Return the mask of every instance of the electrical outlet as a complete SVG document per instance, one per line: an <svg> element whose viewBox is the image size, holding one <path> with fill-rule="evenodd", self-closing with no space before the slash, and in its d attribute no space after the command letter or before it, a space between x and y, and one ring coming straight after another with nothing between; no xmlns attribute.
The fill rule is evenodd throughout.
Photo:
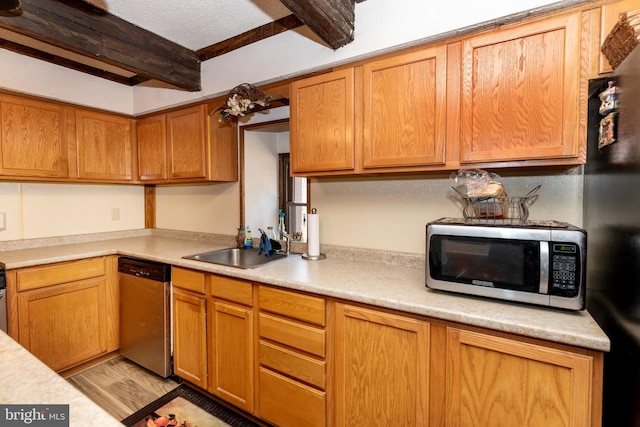
<svg viewBox="0 0 640 427"><path fill-rule="evenodd" d="M119 208L112 208L111 211L111 217L112 221L119 221L120 219L120 212Z"/></svg>
<svg viewBox="0 0 640 427"><path fill-rule="evenodd" d="M6 228L6 215L4 212L0 212L0 230L5 230Z"/></svg>

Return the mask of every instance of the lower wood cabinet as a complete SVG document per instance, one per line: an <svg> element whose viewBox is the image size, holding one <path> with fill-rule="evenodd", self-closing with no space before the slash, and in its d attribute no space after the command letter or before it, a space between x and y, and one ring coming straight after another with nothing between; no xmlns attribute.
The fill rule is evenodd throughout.
<svg viewBox="0 0 640 427"><path fill-rule="evenodd" d="M434 320L430 322L418 317L336 302L334 378L335 426L392 425L444 427L539 426L601 426L603 353L573 347Z"/></svg>
<svg viewBox="0 0 640 427"><path fill-rule="evenodd" d="M206 302L204 297L192 292L185 291L174 287L173 298L174 366L174 374L202 388L206 388L207 376L206 310Z"/></svg>
<svg viewBox="0 0 640 427"><path fill-rule="evenodd" d="M173 296L174 371L176 375L201 388L250 413L254 410L254 383L253 286L252 282L176 267L172 268Z"/></svg>
<svg viewBox="0 0 640 427"><path fill-rule="evenodd" d="M390 425L439 427L546 426L601 427L603 354L599 352L360 304L346 302L246 281L174 267L174 362L177 375L275 426L353 426Z"/></svg>
<svg viewBox="0 0 640 427"><path fill-rule="evenodd" d="M343 304L336 304L336 343L335 370L336 374L335 395L336 426L400 425L405 426L416 426L429 425L428 400L429 387L430 325L426 322L380 311Z"/></svg>
<svg viewBox="0 0 640 427"><path fill-rule="evenodd" d="M256 414L261 418L278 426L293 426L298 427L331 425L327 420L327 386L328 380L327 363L326 302L324 298L259 285L258 349L257 402Z"/></svg>
<svg viewBox="0 0 640 427"><path fill-rule="evenodd" d="M480 427L503 426L585 426L600 425L600 419L592 419L592 405L598 405L597 401L592 400L593 388L599 385L593 382L594 368L594 357L587 355L455 328L447 328L446 387L446 426L476 426Z"/></svg>
<svg viewBox="0 0 640 427"><path fill-rule="evenodd" d="M219 397L252 414L254 407L254 332L253 301L253 286L251 282L212 275L210 279L210 293L211 297L208 301L209 371L208 391Z"/></svg>
<svg viewBox="0 0 640 427"><path fill-rule="evenodd" d="M118 306L114 303L117 285L113 267L116 261L116 257L99 257L83 260L32 267L9 271L7 275L10 298L10 305L16 308L17 313L10 318L10 335L33 354L54 370L61 371L117 349Z"/></svg>
<svg viewBox="0 0 640 427"><path fill-rule="evenodd" d="M260 390L259 402L260 408L260 417L279 426L322 426L327 425L326 420L326 393L315 388L308 386L292 378L260 366L258 379Z"/></svg>

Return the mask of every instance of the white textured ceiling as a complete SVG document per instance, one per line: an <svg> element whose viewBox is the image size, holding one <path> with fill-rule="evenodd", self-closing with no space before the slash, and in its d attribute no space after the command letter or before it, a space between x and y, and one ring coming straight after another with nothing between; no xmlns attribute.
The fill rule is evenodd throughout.
<svg viewBox="0 0 640 427"><path fill-rule="evenodd" d="M214 44L291 14L289 10L278 0L84 0L124 20L192 50L197 50Z"/></svg>

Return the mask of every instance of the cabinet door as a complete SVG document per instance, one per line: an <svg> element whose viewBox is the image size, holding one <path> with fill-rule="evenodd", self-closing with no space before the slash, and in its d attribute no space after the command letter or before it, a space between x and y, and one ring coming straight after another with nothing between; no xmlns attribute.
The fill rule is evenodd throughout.
<svg viewBox="0 0 640 427"><path fill-rule="evenodd" d="M342 304L336 304L336 358L335 362L336 382L336 426L388 425L419 426L428 424L428 412L430 327L428 323L405 317Z"/></svg>
<svg viewBox="0 0 640 427"><path fill-rule="evenodd" d="M105 303L106 299L106 279L101 277L21 292L18 295L19 327L20 344L54 370L60 371L93 358L106 352L106 332L108 328Z"/></svg>
<svg viewBox="0 0 640 427"><path fill-rule="evenodd" d="M526 25L487 33L463 41L463 70L461 120L461 162L488 162L577 157L584 138L579 132L580 46L580 13L546 19Z"/></svg>
<svg viewBox="0 0 640 427"><path fill-rule="evenodd" d="M363 166L365 168L436 165L444 163L445 132L446 126L446 71L445 46L439 46L364 64L363 68L364 74L364 101Z"/></svg>
<svg viewBox="0 0 640 427"><path fill-rule="evenodd" d="M209 126L209 142L210 150L208 179L212 181L227 181L232 182L238 180L238 153L239 147L238 126L237 122L233 121L221 123L218 120L218 115L214 114L208 118Z"/></svg>
<svg viewBox="0 0 640 427"><path fill-rule="evenodd" d="M69 174L68 160L67 119L67 109L59 105L7 96L0 96L0 175L51 178L67 178Z"/></svg>
<svg viewBox="0 0 640 427"><path fill-rule="evenodd" d="M174 374L204 389L207 385L207 356L206 309L206 303L203 297L174 288L173 299L174 365Z"/></svg>
<svg viewBox="0 0 640 427"><path fill-rule="evenodd" d="M131 120L123 117L101 113L82 110L76 110L76 125L78 172L78 178L82 179L114 181L132 181L132 167Z"/></svg>
<svg viewBox="0 0 640 427"><path fill-rule="evenodd" d="M167 176L167 154L166 131L166 115L163 114L138 120L136 124L138 167L138 179L141 181L147 181L166 180Z"/></svg>
<svg viewBox="0 0 640 427"><path fill-rule="evenodd" d="M209 307L209 350L209 391L227 401L248 412L253 412L254 402L253 398L254 390L253 313L251 308L244 308L219 301L209 300Z"/></svg>
<svg viewBox="0 0 640 427"><path fill-rule="evenodd" d="M291 87L290 129L291 159L291 170L295 173L299 173L353 170L355 166L354 107L354 70L350 68L292 82Z"/></svg>
<svg viewBox="0 0 640 427"><path fill-rule="evenodd" d="M167 118L168 174L168 179L206 178L206 141L205 106L198 106L167 113Z"/></svg>
<svg viewBox="0 0 640 427"><path fill-rule="evenodd" d="M447 334L446 396L447 426L481 427L502 426L569 426L578 427L591 425L591 405L593 358L583 355L468 331L449 328Z"/></svg>

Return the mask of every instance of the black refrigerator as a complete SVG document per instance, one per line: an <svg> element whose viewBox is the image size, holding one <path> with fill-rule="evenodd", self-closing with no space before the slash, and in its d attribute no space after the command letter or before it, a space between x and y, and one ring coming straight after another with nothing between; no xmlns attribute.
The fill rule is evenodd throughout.
<svg viewBox="0 0 640 427"><path fill-rule="evenodd" d="M611 340L611 351L604 357L604 381L603 426L608 427L640 427L640 47L636 47L621 65L617 67L611 78L591 80L589 90L589 111L587 149L587 160L584 177L584 228L588 231L587 268L587 309ZM609 81L613 82L614 95L609 100L617 99L617 106L612 117L606 110L601 114L601 93L609 88Z"/></svg>

